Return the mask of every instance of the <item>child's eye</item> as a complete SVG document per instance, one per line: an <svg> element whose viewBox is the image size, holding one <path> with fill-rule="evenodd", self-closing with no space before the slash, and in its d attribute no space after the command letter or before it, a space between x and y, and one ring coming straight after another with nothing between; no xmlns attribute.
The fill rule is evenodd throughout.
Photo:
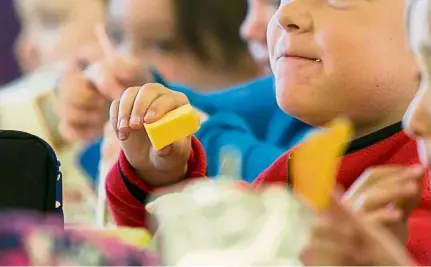
<svg viewBox="0 0 431 267"><path fill-rule="evenodd" d="M281 2L281 0L268 0L268 3L273 6L278 7L280 6Z"/></svg>
<svg viewBox="0 0 431 267"><path fill-rule="evenodd" d="M123 33L122 29L116 28L108 28L108 34L110 38L113 42L115 45L119 45L123 43L124 41L124 31Z"/></svg>
<svg viewBox="0 0 431 267"><path fill-rule="evenodd" d="M175 41L171 40L166 40L160 39L162 40L155 40L152 42L151 43L153 48L162 52L171 52L176 50L177 49L177 45Z"/></svg>
<svg viewBox="0 0 431 267"><path fill-rule="evenodd" d="M64 19L60 16L56 15L45 15L40 18L40 22L43 27L46 28L52 29L58 27L61 23L63 20Z"/></svg>
<svg viewBox="0 0 431 267"><path fill-rule="evenodd" d="M327 0L328 5L329 5L335 8L346 8L352 5L354 3L359 1L357 0Z"/></svg>

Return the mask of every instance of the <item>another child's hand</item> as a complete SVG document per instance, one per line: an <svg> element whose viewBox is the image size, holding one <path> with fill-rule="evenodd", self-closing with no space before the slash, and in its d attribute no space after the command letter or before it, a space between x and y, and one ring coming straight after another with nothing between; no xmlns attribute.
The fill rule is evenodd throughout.
<svg viewBox="0 0 431 267"><path fill-rule="evenodd" d="M55 104L55 109L60 121L59 124L59 132L65 140L72 141L89 141L101 135L104 123L108 120L108 111L109 103L102 95L98 93L94 86L90 83L84 72L84 68L83 64L87 64L86 59L81 59L70 61L67 68L62 74L57 85L57 98Z"/></svg>
<svg viewBox="0 0 431 267"><path fill-rule="evenodd" d="M394 166L383 166L369 169L355 182L345 194L342 201L351 209L363 215L369 221L388 226L399 239L401 242L406 242L407 232L406 218L417 205L420 198L421 188L421 181L424 174L423 168L419 166L406 167Z"/></svg>
<svg viewBox="0 0 431 267"><path fill-rule="evenodd" d="M105 59L89 66L86 71L86 76L99 93L109 100L118 100L125 89L130 87L148 83L152 81L151 75L147 66L135 58L126 56L116 56L111 59Z"/></svg>
<svg viewBox="0 0 431 267"><path fill-rule="evenodd" d="M140 177L150 186L162 186L174 183L182 180L186 173L187 167L187 163L191 150L191 137L185 138L158 151L154 149L143 126L144 122L149 123L155 122L168 112L189 103L188 99L184 94L172 91L159 84L147 84L141 87L130 87L123 93L120 100L112 102L110 113L110 118L111 124L121 141L123 150L128 160L135 169Z"/></svg>
<svg viewBox="0 0 431 267"><path fill-rule="evenodd" d="M372 223L364 218L360 215L349 210L347 206L342 204L335 198L329 210L320 216L312 230L309 244L304 251L303 260L306 265L314 265L350 266L354 265L361 266L408 266L414 263L406 252L405 247L400 243L396 239L388 230L380 225Z"/></svg>
<svg viewBox="0 0 431 267"><path fill-rule="evenodd" d="M71 61L68 68L63 74L59 80L58 85L58 99L56 105L56 109L60 119L60 132L65 139L70 141L83 140L87 141L100 136L103 130L103 125L107 122L108 116L108 106L110 101L119 99L124 90L128 87L146 83L151 81L150 74L147 67L134 58L122 56L117 56L110 60L92 57L88 58L86 53Z"/></svg>

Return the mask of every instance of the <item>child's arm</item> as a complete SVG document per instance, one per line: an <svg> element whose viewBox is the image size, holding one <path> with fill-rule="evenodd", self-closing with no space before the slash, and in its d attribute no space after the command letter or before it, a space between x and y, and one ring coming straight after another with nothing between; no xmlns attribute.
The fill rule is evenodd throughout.
<svg viewBox="0 0 431 267"><path fill-rule="evenodd" d="M152 188L148 186L140 179L127 160L123 152L121 152L119 160L113 167L108 175L106 182L107 198L109 207L117 224L121 226L142 227L149 228L148 221L148 215L145 209L145 205L149 200L149 195L158 191L165 190L165 188ZM197 138L193 137L192 142L192 151L188 163L188 173L185 178L184 183L194 179L206 176L207 171L207 160L203 146ZM286 180L282 177L288 177L285 173L287 169L279 166L287 166L287 155L285 154L273 163L273 167L269 169L259 176L258 181L269 180L285 184ZM266 149L262 146L255 149ZM261 183L255 183L257 187ZM256 160L259 160L256 155Z"/></svg>
<svg viewBox="0 0 431 267"><path fill-rule="evenodd" d="M112 168L107 177L106 182L106 188L108 205L115 221L117 225L133 227L144 227L149 229L148 218L149 217L145 209L145 206L149 200L150 194L155 193L160 189L167 189L165 188L153 188L148 186L138 176L122 151L118 161ZM195 137L192 140L192 150L188 162L188 171L186 176L191 180L196 178L200 178L206 176L206 160L205 153L199 141Z"/></svg>
<svg viewBox="0 0 431 267"><path fill-rule="evenodd" d="M286 151L282 148L274 145L261 142L255 137L247 123L238 116L231 113L218 113L202 124L201 129L197 132L196 136L202 144L207 156L207 162L208 166L207 171L208 176L213 177L219 174L219 167L220 151L225 147L231 147L235 149L240 153L242 166L241 174L241 178L248 182L252 182L260 173L268 167L279 157Z"/></svg>

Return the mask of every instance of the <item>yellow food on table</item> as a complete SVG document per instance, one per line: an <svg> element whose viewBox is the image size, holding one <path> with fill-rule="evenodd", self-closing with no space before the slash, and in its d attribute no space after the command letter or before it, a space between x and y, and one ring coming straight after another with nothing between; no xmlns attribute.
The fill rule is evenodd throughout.
<svg viewBox="0 0 431 267"><path fill-rule="evenodd" d="M123 242L129 245L140 248L150 248L152 244L152 237L150 233L144 229L138 228L134 228L123 227L119 228L109 229L103 231L103 234L113 237L118 238Z"/></svg>
<svg viewBox="0 0 431 267"><path fill-rule="evenodd" d="M144 124L144 126L151 142L156 149L159 150L183 138L193 134L199 130L200 126L200 116L196 110L189 104L187 104L167 113L159 120L153 123L148 124Z"/></svg>

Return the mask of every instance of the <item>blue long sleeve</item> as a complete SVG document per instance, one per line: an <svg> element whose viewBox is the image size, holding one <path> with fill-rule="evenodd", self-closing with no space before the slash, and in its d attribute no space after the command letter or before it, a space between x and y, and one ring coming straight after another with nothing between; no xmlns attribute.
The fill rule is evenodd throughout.
<svg viewBox="0 0 431 267"><path fill-rule="evenodd" d="M276 102L274 86L274 78L272 75L257 79L251 82L228 88L205 93L198 92L188 87L176 84L167 84L158 74L154 73L155 81L160 83L173 90L184 93L188 98L191 104L202 111L206 113L210 116L220 112L234 113L243 119L249 126L255 136L261 140L265 138L267 130L269 126L268 124L274 113L280 110Z"/></svg>
<svg viewBox="0 0 431 267"><path fill-rule="evenodd" d="M212 116L209 120L202 124L200 131L196 135L202 143L207 155L208 171L208 175L212 177L216 176L219 171L220 152L223 147L232 147L238 150L241 154L242 168L242 178L248 182L252 182L259 174L273 163L277 158L283 154L286 150L275 145L264 143L254 137L251 130L245 121L237 115L230 113L219 113Z"/></svg>

